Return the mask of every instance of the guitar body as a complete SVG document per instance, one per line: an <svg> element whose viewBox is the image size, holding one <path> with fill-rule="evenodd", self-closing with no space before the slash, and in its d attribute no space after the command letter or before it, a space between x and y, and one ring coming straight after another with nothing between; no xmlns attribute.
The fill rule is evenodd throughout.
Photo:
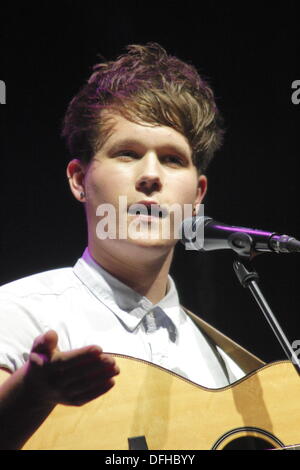
<svg viewBox="0 0 300 470"><path fill-rule="evenodd" d="M214 390L205 388L151 363L121 355L114 355L121 371L114 388L104 395L81 407L57 406L35 434L28 440L23 449L109 449L120 450L128 449L128 439L143 435L150 450L231 449L237 444L237 448L248 448L250 441L247 436L252 436L256 442L264 448L279 448L300 443L300 378L290 361L282 361L267 365L254 372L230 386Z"/></svg>

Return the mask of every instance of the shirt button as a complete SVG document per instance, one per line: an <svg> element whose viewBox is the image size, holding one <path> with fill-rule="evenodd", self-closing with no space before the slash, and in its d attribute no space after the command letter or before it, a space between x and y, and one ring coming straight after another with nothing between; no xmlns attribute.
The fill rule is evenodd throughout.
<svg viewBox="0 0 300 470"><path fill-rule="evenodd" d="M141 300L141 304L142 308L147 309L149 308L149 303L145 300Z"/></svg>

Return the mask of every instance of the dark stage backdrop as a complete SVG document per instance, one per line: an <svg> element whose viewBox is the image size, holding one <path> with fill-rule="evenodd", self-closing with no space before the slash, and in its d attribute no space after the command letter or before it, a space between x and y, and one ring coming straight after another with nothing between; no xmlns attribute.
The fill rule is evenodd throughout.
<svg viewBox="0 0 300 470"><path fill-rule="evenodd" d="M300 237L299 214L299 138L300 106L292 88L293 81L300 80L299 59L299 14L296 0L272 5L268 2L244 2L198 1L126 2L113 0L109 2L79 1L32 1L14 3L9 7L1 7L1 45L0 78L6 85L6 104L0 106L1 140L1 284L43 270L72 265L81 254L86 244L85 224L82 207L69 194L65 174L68 156L60 136L61 121L67 104L90 73L92 65L98 61L97 53L112 59L124 51L124 45L157 41L171 53L195 65L213 86L219 106L225 118L227 132L223 148L217 155L209 170L209 191L205 204L205 213L223 222L283 232ZM171 272L177 282L182 301L188 307L269 362L284 357L268 325L247 291L240 287L232 269L233 254L227 251L202 254L187 252L179 245ZM261 277L261 286L291 342L300 338L300 292L299 277L300 255L262 255L253 262Z"/></svg>

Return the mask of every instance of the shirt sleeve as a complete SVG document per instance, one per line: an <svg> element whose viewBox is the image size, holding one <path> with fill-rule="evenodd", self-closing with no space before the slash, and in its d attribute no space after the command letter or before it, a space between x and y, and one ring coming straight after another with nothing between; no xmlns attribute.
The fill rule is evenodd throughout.
<svg viewBox="0 0 300 470"><path fill-rule="evenodd" d="M31 299L27 297L18 297L10 294L0 293L0 367L4 367L13 372L22 366L28 358L34 339L46 331L46 329L35 314Z"/></svg>

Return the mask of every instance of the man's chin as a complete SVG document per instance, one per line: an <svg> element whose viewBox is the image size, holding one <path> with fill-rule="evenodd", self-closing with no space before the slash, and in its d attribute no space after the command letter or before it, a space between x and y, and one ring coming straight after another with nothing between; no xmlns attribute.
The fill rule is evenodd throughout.
<svg viewBox="0 0 300 470"><path fill-rule="evenodd" d="M130 235L127 239L127 242L134 246L148 248L166 249L166 250L170 249L174 247L177 241L178 240L165 239L161 237L151 237L143 236L143 234L139 235L141 236L137 236L131 237Z"/></svg>
<svg viewBox="0 0 300 470"><path fill-rule="evenodd" d="M132 217L124 224L120 224L110 232L102 231L96 231L97 237L102 245L110 246L115 243L117 245L123 244L124 250L126 246L134 246L142 248L153 248L165 250L169 250L173 248L179 240L174 237L174 230L170 229L165 220L155 218L153 221L151 218L136 216L133 221Z"/></svg>

